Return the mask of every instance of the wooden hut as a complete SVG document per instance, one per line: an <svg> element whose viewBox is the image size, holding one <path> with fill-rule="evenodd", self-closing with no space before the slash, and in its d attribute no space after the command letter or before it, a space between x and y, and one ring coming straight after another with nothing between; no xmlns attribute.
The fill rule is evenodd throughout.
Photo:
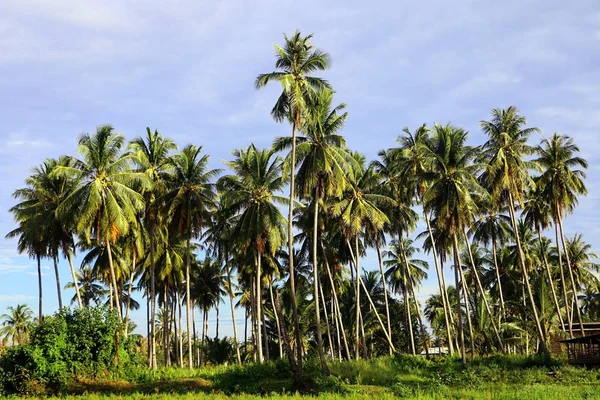
<svg viewBox="0 0 600 400"><path fill-rule="evenodd" d="M593 335L585 336L561 341L561 343L565 344L567 348L569 363L576 365L595 366L600 365L600 334L595 334Z"/></svg>

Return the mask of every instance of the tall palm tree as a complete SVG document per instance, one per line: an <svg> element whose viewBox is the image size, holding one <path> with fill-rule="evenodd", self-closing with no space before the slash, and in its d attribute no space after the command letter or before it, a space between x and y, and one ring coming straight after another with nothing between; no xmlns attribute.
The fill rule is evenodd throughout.
<svg viewBox="0 0 600 400"><path fill-rule="evenodd" d="M299 166L296 175L296 191L301 198L312 199L313 207L313 231L312 236L313 278L315 305L317 342L322 369L327 370L323 346L320 319L318 267L319 219L319 205L331 197L339 197L343 192L345 181L345 173L353 159L350 154L345 148L345 139L337 133L342 127L347 117L347 112L342 113L346 104L341 104L332 109L333 92L326 88L321 90L310 99L305 118L300 128L301 136L297 136L296 162ZM289 137L276 138L273 146L275 151L279 151L291 147L293 139ZM287 175L292 168L290 156L285 159L284 174Z"/></svg>
<svg viewBox="0 0 600 400"><path fill-rule="evenodd" d="M412 314L410 308L411 299L410 296L419 285L422 280L427 278L428 263L422 260L411 258L419 250L413 246L413 240L406 238L401 238L398 240L394 240L390 245L390 251L384 252L383 256L388 258L383 262L386 269L386 279L389 283L391 288L394 292L403 294L408 323L410 342L410 350L413 355L416 355L416 349L413 331Z"/></svg>
<svg viewBox="0 0 600 400"><path fill-rule="evenodd" d="M11 345L20 345L25 344L28 340L30 327L32 323L33 311L25 304L20 304L15 307L8 306L8 314L3 314L0 318L3 319L2 326L0 329L0 335L4 336L1 343L6 344L10 339Z"/></svg>
<svg viewBox="0 0 600 400"><path fill-rule="evenodd" d="M119 292L112 257L111 247L119 237L128 233L131 224L135 222L136 215L144 209L144 201L142 195L133 189L134 186L144 188L149 187L149 183L145 175L129 170L133 155L120 153L124 143L123 136L114 132L110 124L98 127L95 135L85 134L80 137L78 150L83 159L72 159L70 166L62 165L55 167L51 175L62 176L72 176L77 180L78 184L57 208L55 213L64 221L71 221L76 230L86 241L90 242L90 235L94 232L96 241L105 245L107 249L109 264L110 285L115 297L118 313L121 318Z"/></svg>
<svg viewBox="0 0 600 400"><path fill-rule="evenodd" d="M525 128L526 120L513 105L505 109L492 109L492 120L480 122L482 130L490 137L483 147L482 157L486 165L486 170L480 179L491 194L494 201L498 204L507 204L516 241L519 259L541 346L543 352L548 354L548 348L535 304L532 290L524 260L523 251L517 229L517 220L515 212L515 203L523 204L524 200L523 196L527 188L531 186L532 181L528 171L533 165L525 158L533 153L533 148L527 143L531 134L539 132L539 128Z"/></svg>
<svg viewBox="0 0 600 400"><path fill-rule="evenodd" d="M201 155L203 148L188 144L182 151L169 159L169 174L166 178L167 189L163 198L168 210L169 218L174 230L180 234L186 241L185 268L186 292L186 313L188 352L188 369L193 369L191 314L192 312L190 287L191 271L191 239L201 235L201 230L210 225L210 209L214 203L215 197L214 185L211 181L218 175L219 169L208 170L209 155Z"/></svg>
<svg viewBox="0 0 600 400"><path fill-rule="evenodd" d="M550 227L551 211L550 205L546 201L538 185L536 189L530 191L523 209L524 218L526 223L535 228L537 232L539 244L544 265L549 282L555 307L561 326L564 327L564 322L561 313L561 311L556 292L550 267L544 247L542 231ZM563 282L563 289L566 291ZM562 266L560 266L561 270L562 273ZM566 302L566 294L565 299Z"/></svg>
<svg viewBox="0 0 600 400"><path fill-rule="evenodd" d="M263 256L267 254L274 255L285 238L285 219L277 207L275 203L283 204L287 202L285 198L273 194L282 189L284 182L281 175L282 163L280 157L274 157L274 150L257 150L253 144L246 150L234 150L235 159L227 164L236 174L222 177L219 181L219 189L227 192L226 199L227 206L233 214L240 214L237 224L233 229L236 241L242 250L253 250L256 269L255 274L256 300L256 323L259 327L261 323L263 280L263 274L261 269ZM256 329L257 337L258 361L263 362L263 350L261 334L261 329Z"/></svg>
<svg viewBox="0 0 600 400"><path fill-rule="evenodd" d="M555 134L549 139L544 139L536 149L538 157L535 161L542 169L542 173L538 179L544 197L550 205L555 225L557 243L559 248L558 240L559 236L565 255L567 268L573 292L573 301L577 314L582 335L584 334L583 321L579 305L575 281L569 255L566 249L566 242L563 227L563 215L572 212L578 202L577 196L587 194L587 189L583 181L586 175L584 170L588 167L587 161L578 156L579 148L571 137ZM571 321L569 319L569 328L572 335Z"/></svg>
<svg viewBox="0 0 600 400"><path fill-rule="evenodd" d="M330 64L330 55L314 47L311 41L312 34L303 37L297 30L291 37L284 35L285 43L282 47L275 44L276 58L276 71L259 75L254 83L257 89L264 87L271 81L278 81L282 87L282 91L271 112L274 119L278 122L288 119L292 125L291 166L296 166L296 131L301 125L307 107L307 103L314 93L323 88L330 87L324 79L308 75L313 72L327 70ZM290 171L290 186L288 220L288 239L291 291L295 293L293 257L293 215L295 195L295 176L294 171ZM295 295L291 295L292 309L296 335L300 334ZM296 372L296 380L302 375L302 349L299 345L297 349L298 368ZM301 343L301 338L297 336L297 343Z"/></svg>
<svg viewBox="0 0 600 400"><path fill-rule="evenodd" d="M156 244L155 237L156 225L161 223L162 218L159 214L160 206L159 201L165 190L164 178L169 166L169 152L176 150L176 145L171 139L163 137L156 129L153 133L147 126L145 137L138 137L130 142L129 149L136 155L135 162L138 171L145 174L152 184L151 189L145 191L144 195L146 207L144 215L144 221L148 230L150 257L150 302L151 300L149 342L151 350L149 364L153 369L157 369L155 332L156 314L156 283L155 248Z"/></svg>

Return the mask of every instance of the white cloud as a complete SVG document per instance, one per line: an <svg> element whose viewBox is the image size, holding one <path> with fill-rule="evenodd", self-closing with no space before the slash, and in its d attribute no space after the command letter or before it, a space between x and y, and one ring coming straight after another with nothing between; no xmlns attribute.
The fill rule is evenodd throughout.
<svg viewBox="0 0 600 400"><path fill-rule="evenodd" d="M0 294L0 303L16 303L25 302L29 300L35 299L35 296L27 295L18 295Z"/></svg>

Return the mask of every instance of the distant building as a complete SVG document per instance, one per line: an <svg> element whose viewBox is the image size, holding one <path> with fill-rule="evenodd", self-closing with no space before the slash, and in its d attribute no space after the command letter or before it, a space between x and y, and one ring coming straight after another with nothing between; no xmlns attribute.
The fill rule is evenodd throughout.
<svg viewBox="0 0 600 400"><path fill-rule="evenodd" d="M430 356L440 356L449 354L449 351L447 347L431 347L428 349L429 355ZM424 349L420 354L421 355L426 357L427 353Z"/></svg>
<svg viewBox="0 0 600 400"><path fill-rule="evenodd" d="M596 366L600 365L600 334L595 334L561 341L567 348L569 363L576 365L592 366Z"/></svg>

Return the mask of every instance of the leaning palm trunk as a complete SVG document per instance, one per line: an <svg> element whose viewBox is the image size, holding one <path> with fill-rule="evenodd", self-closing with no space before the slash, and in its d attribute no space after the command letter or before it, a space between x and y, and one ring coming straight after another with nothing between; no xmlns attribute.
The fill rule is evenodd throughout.
<svg viewBox="0 0 600 400"><path fill-rule="evenodd" d="M416 312L417 312L417 317L419 324L420 331L421 333L426 332L426 328L423 322L423 319L421 314L421 310L417 300L417 297L415 293L415 289L412 285L411 288L411 294L414 300ZM424 349L425 351L426 357L429 357L429 344L427 340L427 335L423 335L419 335L422 336Z"/></svg>
<svg viewBox="0 0 600 400"><path fill-rule="evenodd" d="M559 211L558 215L558 219L562 245L565 253L565 257L567 262L567 268L569 272L572 289L573 293L574 307L576 310L582 338L585 335L582 317L577 294L577 290L576 285L571 266L569 253L568 249L566 245L565 235L563 229L562 217Z"/></svg>
<svg viewBox="0 0 600 400"><path fill-rule="evenodd" d="M412 285L410 267L407 257L406 251L404 245L401 232L399 232L398 239L401 249L402 253L402 257L404 261L408 278L405 276L403 280L404 282L404 295L405 305L407 316L408 326L410 337L410 348L413 355L416 355L415 343L412 322L412 317L410 308L409 285Z"/></svg>
<svg viewBox="0 0 600 400"><path fill-rule="evenodd" d="M567 294L566 281L564 274L564 268L562 260L562 252L560 247L559 234L559 230L557 221L555 219L555 224L556 248L558 256L558 261L560 273L561 280L561 284L565 306L565 310L567 318L567 322L570 338L573 338L572 323L571 313L569 311L569 299ZM563 329L564 331L564 324Z"/></svg>
<svg viewBox="0 0 600 400"><path fill-rule="evenodd" d="M57 287L57 292L58 298L59 308L61 311L63 307L62 300L62 295L61 291L60 276L59 274L57 257L56 254L53 258L54 267L56 283Z"/></svg>
<svg viewBox="0 0 600 400"><path fill-rule="evenodd" d="M129 316L131 305L131 299L133 283L134 273L136 266L136 256L134 252L133 256L132 265L132 269L129 282L128 291L128 296L126 304L125 329L124 333L126 338L128 336Z"/></svg>
<svg viewBox="0 0 600 400"><path fill-rule="evenodd" d="M540 226L537 226L537 230L540 247L542 251L544 266L547 273L549 284L551 288L554 303L559 320L562 328L564 328L564 322L561 313L560 306L558 301L558 297L555 289L549 264L548 265L547 257L546 253L542 247L543 242L542 239L542 234Z"/></svg>
<svg viewBox="0 0 600 400"><path fill-rule="evenodd" d="M152 369L157 369L156 350L156 283L155 272L154 235L154 224L150 223L149 231L150 241L150 286L151 308L151 315L150 336L149 338L151 351L150 352L151 356L149 362Z"/></svg>
<svg viewBox="0 0 600 400"><path fill-rule="evenodd" d="M495 236L495 234L492 234L492 250L494 266L495 269L498 286L500 301L501 311L500 322L504 318L506 313L503 293L500 273L499 266L497 260L497 246Z"/></svg>
<svg viewBox="0 0 600 400"><path fill-rule="evenodd" d="M459 271L462 288L464 295L464 300L466 311L467 320L469 331L471 353L470 356L471 361L473 360L475 352L474 343L474 334L472 322L471 315L469 300L469 293L465 278L464 276L462 264L458 252L458 240L456 234L454 234L455 257L457 262L455 266Z"/></svg>
<svg viewBox="0 0 600 400"><path fill-rule="evenodd" d="M472 272L476 279L477 287L483 300L486 311L490 318L494 332L498 341L501 351L504 352L504 346L497 326L484 290L475 264L471 248L469 242L467 234L466 227L463 227L463 234L465 242L467 247L470 260L472 267Z"/></svg>
<svg viewBox="0 0 600 400"><path fill-rule="evenodd" d="M65 246L65 250L69 264L74 285L76 292L77 299L79 308L82 308L83 306L80 290L78 281L76 273L74 267L71 253Z"/></svg>
<svg viewBox="0 0 600 400"><path fill-rule="evenodd" d="M283 344L281 335L281 331L280 322L278 314L275 309L274 303L273 286L273 282L272 279L269 285L269 290L272 306L273 304L273 310L276 323L278 337L279 351L279 358L283 358Z"/></svg>
<svg viewBox="0 0 600 400"><path fill-rule="evenodd" d="M112 287L114 291L114 301L118 314L120 320L122 320L122 317L119 297L115 271L113 261L110 240L106 238L105 242L108 254L109 264L110 276Z"/></svg>
<svg viewBox="0 0 600 400"><path fill-rule="evenodd" d="M356 270L356 276L358 283L363 289L366 295L370 305L373 309L380 326L382 329L390 346L391 346L393 351L395 351L392 341L386 330L385 325L381 319L378 312L368 291L361 277L359 268L358 259L353 252L350 246L349 246L350 252L351 257L354 262ZM355 241L357 253L358 255L358 237L356 237ZM360 312L360 306L358 311ZM349 245L349 241L347 244ZM359 317L360 318L359 312Z"/></svg>
<svg viewBox="0 0 600 400"><path fill-rule="evenodd" d="M447 293L446 288L443 277L443 268L440 268L440 264L438 262L438 256L434 238L429 218L429 216L425 211L424 215L426 222L433 252L439 289L441 294L444 311L444 315L446 328L446 332L450 354L451 356L454 352L453 343L451 329L451 324L449 319L451 315L450 305L447 297Z"/></svg>
<svg viewBox="0 0 600 400"><path fill-rule="evenodd" d="M541 325L538 313L530 283L527 269L525 263L521 242L519 233L517 227L516 217L514 207L514 201L511 193L509 190L509 209L517 246L520 264L522 269L522 273L526 282L526 286L533 313L540 342L542 350L548 356L549 352L544 335L544 332Z"/></svg>
<svg viewBox="0 0 600 400"><path fill-rule="evenodd" d="M296 384L300 384L300 378L301 378L298 374L299 371L294 354L294 352L291 346L286 324L284 322L281 326L282 334L285 346L293 376L293 380ZM275 297L274 307L275 311L283 323L284 317L281 306L280 298L280 294L278 291Z"/></svg>
<svg viewBox="0 0 600 400"><path fill-rule="evenodd" d="M385 276L383 268L382 261L381 253L378 238L375 243L377 252L379 268L381 274L384 293L385 304L386 310L386 314L388 334L392 338L391 324L390 313L389 309L388 294ZM392 355L393 353L392 349L393 348L389 347L389 354Z"/></svg>
<svg viewBox="0 0 600 400"><path fill-rule="evenodd" d="M320 296L322 303L323 309L323 313L325 318L326 330L327 334L330 353L330 356L333 361L334 357L334 352L332 338L330 328L326 302L323 290L323 286L320 284L319 286Z"/></svg>
<svg viewBox="0 0 600 400"><path fill-rule="evenodd" d="M291 159L290 188L288 218L288 241L290 285L291 293L292 316L295 330L297 356L296 369L294 374L297 379L300 379L302 375L302 358L303 354L302 347L302 340L299 323L296 300L296 295L295 278L293 244L294 237L293 232L293 217L295 193L295 176L296 154L296 129L300 122L301 115L297 111L292 126L292 136Z"/></svg>
<svg viewBox="0 0 600 400"><path fill-rule="evenodd" d="M459 274L459 264L458 260L459 258L457 241L455 239L454 243L455 275L455 281L457 300L457 309L458 325L460 345L462 364L466 366L466 353L465 344L464 329L462 313L461 298L461 290Z"/></svg>
<svg viewBox="0 0 600 400"><path fill-rule="evenodd" d="M190 270L190 258L191 246L190 239L191 233L188 224L188 235L186 247L186 312L187 332L188 354L188 369L192 370L193 367L192 362L193 362L192 357L193 357L192 350L192 335L191 316L192 312L191 307L191 285L190 281L191 277Z"/></svg>
<svg viewBox="0 0 600 400"><path fill-rule="evenodd" d="M320 303L319 296L319 282L317 253L318 233L318 223L319 201L318 196L315 195L315 202L313 226L313 276L314 298L316 322L316 328L317 342L321 367L325 374L328 374L328 368L326 362L323 344L321 328L320 308L319 303Z"/></svg>
<svg viewBox="0 0 600 400"><path fill-rule="evenodd" d="M346 356L349 361L350 357L351 357L344 327L339 306L339 303L329 263L323 246L321 246L323 253L323 258L325 261L326 270L331 287L332 294L335 307L336 320L339 325L339 329L342 333L344 346L346 352Z"/></svg>

